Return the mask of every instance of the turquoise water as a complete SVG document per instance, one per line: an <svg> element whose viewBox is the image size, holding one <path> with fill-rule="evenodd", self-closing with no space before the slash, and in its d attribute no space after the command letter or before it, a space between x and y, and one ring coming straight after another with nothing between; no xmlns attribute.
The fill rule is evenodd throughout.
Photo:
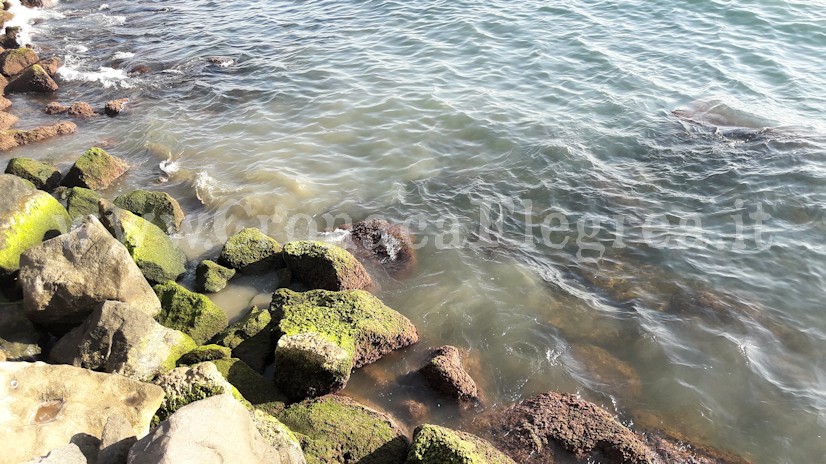
<svg viewBox="0 0 826 464"><path fill-rule="evenodd" d="M693 440L747 456L760 463L814 463L826 456L826 318L822 317L826 260L824 209L826 202L826 4L817 1L475 2L453 1L165 1L100 3L82 0L61 2L32 28L32 41L43 50L66 58L59 100L101 104L109 98L130 97L127 115L81 122L76 136L13 151L11 155L49 159L66 168L86 146L100 144L129 161L133 169L107 196L148 184L176 195L189 213L184 232L176 237L192 259L215 255L227 234L244 225L259 226L281 241L311 237L346 220L378 215L409 225L419 245L417 269L402 281L374 270L385 302L414 320L423 343L355 373L346 392L404 417L403 401L413 398L437 402L396 377L418 367L428 347L448 343L467 349L474 376L485 388L488 406L503 405L551 389L578 392L640 427L664 426ZM253 302L266 302L273 282L266 278L242 282L213 297L233 316ZM431 408L428 419L473 430L475 413L442 405ZM39 112L48 100L14 97L15 110L33 124L52 120ZM130 77L125 71L142 63L154 72Z"/></svg>

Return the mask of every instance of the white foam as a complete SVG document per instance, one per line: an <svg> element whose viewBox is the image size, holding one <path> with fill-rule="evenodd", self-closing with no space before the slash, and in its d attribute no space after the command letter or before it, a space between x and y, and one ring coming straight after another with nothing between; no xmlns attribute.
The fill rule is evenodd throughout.
<svg viewBox="0 0 826 464"><path fill-rule="evenodd" d="M348 237L349 237L351 233L349 230L341 229L337 229L327 232L322 232L318 234L321 236L328 242L336 244L341 243Z"/></svg>
<svg viewBox="0 0 826 464"><path fill-rule="evenodd" d="M66 64L57 71L63 80L72 81L100 82L106 88L131 88L132 86L128 79L127 71L106 67L101 67L96 71L85 71L76 68L69 64L72 60L67 57Z"/></svg>
<svg viewBox="0 0 826 464"><path fill-rule="evenodd" d="M18 35L18 40L21 45L32 44L32 36L36 32L32 27L32 23L37 19L44 18L48 19L65 17L62 13L52 10L37 8L28 8L23 6L19 0L9 0L10 6L9 11L14 17L4 25L7 27L20 27L20 32ZM49 6L52 6L58 2L56 0L51 2L43 2Z"/></svg>
<svg viewBox="0 0 826 464"><path fill-rule="evenodd" d="M113 55L113 59L118 60L122 60L131 58L135 56L135 53L131 52L117 52Z"/></svg>
<svg viewBox="0 0 826 464"><path fill-rule="evenodd" d="M110 5L105 3L103 4L101 4L98 9L101 11L110 9Z"/></svg>
<svg viewBox="0 0 826 464"><path fill-rule="evenodd" d="M177 161L170 159L165 160L160 162L159 165L160 169L168 176L172 176L180 170L180 165Z"/></svg>

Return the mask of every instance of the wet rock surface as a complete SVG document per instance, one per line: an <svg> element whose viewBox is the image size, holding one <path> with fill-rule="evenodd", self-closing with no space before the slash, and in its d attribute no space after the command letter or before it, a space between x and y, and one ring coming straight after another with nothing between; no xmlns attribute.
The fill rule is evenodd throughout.
<svg viewBox="0 0 826 464"><path fill-rule="evenodd" d="M319 289L335 291L346 290L371 290L374 286L372 279L359 261L351 254L342 248L322 242L310 241L297 241L285 244L283 250L284 258L293 278L299 280L312 289Z"/></svg>
<svg viewBox="0 0 826 464"><path fill-rule="evenodd" d="M340 228L350 232L343 241L343 246L361 260L366 261L372 261L380 265L391 275L395 277L402 277L408 275L416 265L416 257L411 235L400 226L381 219L374 219L343 226Z"/></svg>
<svg viewBox="0 0 826 464"><path fill-rule="evenodd" d="M432 388L449 396L465 401L473 401L478 402L480 398L476 383L465 370L462 364L461 353L455 346L442 346L432 351L430 360L418 371Z"/></svg>

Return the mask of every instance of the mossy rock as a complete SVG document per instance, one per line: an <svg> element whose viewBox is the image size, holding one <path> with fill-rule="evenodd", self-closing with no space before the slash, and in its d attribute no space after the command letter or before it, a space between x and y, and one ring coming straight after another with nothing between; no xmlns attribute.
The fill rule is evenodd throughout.
<svg viewBox="0 0 826 464"><path fill-rule="evenodd" d="M153 287L161 303L162 311L155 319L164 326L186 333L199 345L206 343L216 334L227 327L228 319L224 311L203 295L190 291L171 281Z"/></svg>
<svg viewBox="0 0 826 464"><path fill-rule="evenodd" d="M278 450L281 463L289 463L293 464L306 463L305 458L299 441L295 434L275 417L259 409L254 409L252 412L253 421L257 429L265 441L271 446Z"/></svg>
<svg viewBox="0 0 826 464"><path fill-rule="evenodd" d="M204 260L196 267L196 290L211 293L215 293L225 288L230 280L235 276L236 270L222 266L210 260Z"/></svg>
<svg viewBox="0 0 826 464"><path fill-rule="evenodd" d="M349 398L336 395L330 395L290 405L277 417L291 430L299 436L308 464L356 462L363 464L399 464L405 461L408 448L408 440L404 433L391 417L361 405Z"/></svg>
<svg viewBox="0 0 826 464"><path fill-rule="evenodd" d="M267 379L237 358L215 360L211 361L228 382L234 386L244 397L248 401L255 406L260 406L272 412L283 409L287 399L275 386L271 381Z"/></svg>
<svg viewBox="0 0 826 464"><path fill-rule="evenodd" d="M152 425L156 426L183 406L209 397L226 393L230 393L246 407L251 410L251 406L229 382L225 379L211 362L205 362L196 365L178 367L167 373L156 378L153 382L164 390L165 395L162 403L152 420Z"/></svg>
<svg viewBox="0 0 826 464"><path fill-rule="evenodd" d="M276 240L268 236L258 229L254 228L245 228L228 239L221 252L219 259L219 263L230 268L235 269L244 274L262 274L273 271L279 267L283 267L283 260L281 256L282 247Z"/></svg>
<svg viewBox="0 0 826 464"><path fill-rule="evenodd" d="M22 47L17 49L5 50L0 56L0 73L7 77L16 75L38 62L39 58L35 51L27 47Z"/></svg>
<svg viewBox="0 0 826 464"><path fill-rule="evenodd" d="M177 280L185 271L186 255L174 244L166 233L155 225L128 211L118 208L108 201L100 200L100 207L101 221L113 236L125 245L133 259L149 282L158 283Z"/></svg>
<svg viewBox="0 0 826 464"><path fill-rule="evenodd" d="M188 365L197 364L201 362L232 358L231 357L231 351L229 348L214 344L210 344L197 347L183 355L177 362L178 365Z"/></svg>
<svg viewBox="0 0 826 464"><path fill-rule="evenodd" d="M340 247L327 243L315 241L296 241L285 244L283 250L284 259L291 272L293 277L311 288L335 291L356 289L369 290L373 288L373 281L363 266L352 254Z"/></svg>
<svg viewBox="0 0 826 464"><path fill-rule="evenodd" d="M258 372L263 372L267 365L273 362L273 355L275 348L275 343L273 336L272 318L269 310L253 307L244 317L230 326L214 338L213 342L232 349L233 357L239 358Z"/></svg>
<svg viewBox="0 0 826 464"><path fill-rule="evenodd" d="M299 293L286 289L279 289L274 294L270 309L274 320L278 342L275 352L276 382L287 395L295 399L337 391L343 387L349 377L349 371L375 361L391 351L418 342L418 334L415 327L407 318L383 304L378 298L362 290L336 292L317 290Z"/></svg>
<svg viewBox="0 0 826 464"><path fill-rule="evenodd" d="M76 162L67 174L63 181L62 185L69 187L82 187L97 190L104 189L129 169L127 163L121 159L108 154L105 150L97 147L93 147L85 152Z"/></svg>
<svg viewBox="0 0 826 464"><path fill-rule="evenodd" d="M29 181L38 189L46 191L53 191L60 183L61 179L61 175L57 167L51 164L27 158L12 158L8 164L5 173L19 177Z"/></svg>
<svg viewBox="0 0 826 464"><path fill-rule="evenodd" d="M489 442L470 434L434 425L424 425L417 428L414 434L414 439L407 456L406 464L516 464L513 460L498 450Z"/></svg>
<svg viewBox="0 0 826 464"><path fill-rule="evenodd" d="M81 187L67 188L63 195L66 199L67 207L68 212L73 221L79 221L90 215L99 216L99 207L100 195L93 190Z"/></svg>
<svg viewBox="0 0 826 464"><path fill-rule="evenodd" d="M166 192L140 190L136 190L127 194L118 196L114 200L114 204L119 207L127 210L149 221L168 233L173 233L179 231L185 215L178 202Z"/></svg>
<svg viewBox="0 0 826 464"><path fill-rule="evenodd" d="M19 269L20 254L47 239L67 232L71 221L65 208L52 196L36 189L30 182L12 175L0 174L0 189L5 193L0 203L0 273L11 274Z"/></svg>

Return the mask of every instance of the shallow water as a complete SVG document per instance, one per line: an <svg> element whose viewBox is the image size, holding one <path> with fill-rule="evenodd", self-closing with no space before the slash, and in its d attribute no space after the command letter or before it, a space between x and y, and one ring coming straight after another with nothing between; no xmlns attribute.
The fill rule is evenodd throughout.
<svg viewBox="0 0 826 464"><path fill-rule="evenodd" d="M201 0L102 3L64 0L34 25L30 36L43 53L65 58L59 99L65 103L82 99L100 107L108 99L129 96L128 114L79 122L79 134L7 153L51 160L66 168L88 145L101 145L129 161L133 169L107 195L149 185L172 193L188 212L185 231L176 237L191 259L215 256L227 234L244 225L259 226L281 241L305 238L344 222L376 214L408 225L420 246L416 271L400 282L378 272L381 299L417 324L423 342L355 373L346 392L403 416L403 401L414 398L435 402L428 420L473 428L474 411L459 411L394 378L418 367L428 347L449 343L466 349L489 405L505 404L551 389L578 392L640 426L662 424L692 439L751 457L758 463L818 463L826 453L826 322L823 317L826 150L826 10L822 1L554 2L240 1L231 4ZM266 303L274 280L246 279L214 297L234 317L253 303ZM14 109L29 126L53 120L40 112L51 97L14 97ZM130 77L125 72L142 63L154 72Z"/></svg>

